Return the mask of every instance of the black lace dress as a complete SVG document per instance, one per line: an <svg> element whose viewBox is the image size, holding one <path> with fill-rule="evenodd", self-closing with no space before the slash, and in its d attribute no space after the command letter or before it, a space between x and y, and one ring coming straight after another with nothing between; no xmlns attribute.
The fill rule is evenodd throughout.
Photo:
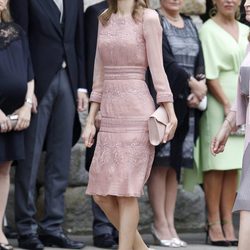
<svg viewBox="0 0 250 250"><path fill-rule="evenodd" d="M12 114L17 109L23 105L27 89L27 82L33 79L33 75L32 66L30 60L28 45L27 39L23 30L16 24L12 22L8 23L2 22L0 24L0 109L7 115ZM24 148L24 131L18 132L12 131L8 133L0 133L0 162L3 162L13 160L23 159L25 155Z"/></svg>

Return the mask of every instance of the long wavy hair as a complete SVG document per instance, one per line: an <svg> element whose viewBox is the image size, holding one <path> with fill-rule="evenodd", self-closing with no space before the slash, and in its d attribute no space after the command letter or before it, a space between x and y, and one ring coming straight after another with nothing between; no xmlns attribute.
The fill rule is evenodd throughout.
<svg viewBox="0 0 250 250"><path fill-rule="evenodd" d="M12 19L9 9L9 1L7 1L7 3L6 8L2 11L0 13L1 20L4 22L11 22L12 20Z"/></svg>
<svg viewBox="0 0 250 250"><path fill-rule="evenodd" d="M99 17L100 22L104 25L106 25L108 22L110 18L113 13L117 13L118 10L117 3L118 0L108 0L108 4L109 6L107 10L102 13ZM145 8L148 8L148 0L135 0L134 8L132 13L132 17L133 17L135 21L140 21L141 14L141 10Z"/></svg>

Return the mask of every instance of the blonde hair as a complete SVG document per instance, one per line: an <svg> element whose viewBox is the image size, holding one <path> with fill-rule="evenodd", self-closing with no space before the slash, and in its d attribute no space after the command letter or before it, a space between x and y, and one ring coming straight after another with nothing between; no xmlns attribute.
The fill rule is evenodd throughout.
<svg viewBox="0 0 250 250"><path fill-rule="evenodd" d="M9 9L9 2L8 0L6 7L0 14L1 20L4 22L11 22L12 20L12 19Z"/></svg>
<svg viewBox="0 0 250 250"><path fill-rule="evenodd" d="M119 0L108 0L108 4L109 6L107 10L102 13L99 17L100 22L104 25L106 25L108 22L110 18L113 13L117 13L118 10L117 5L117 1ZM135 21L137 21L141 20L140 17L141 10L145 8L148 8L148 1L146 0L135 0L134 8L132 14L133 17Z"/></svg>

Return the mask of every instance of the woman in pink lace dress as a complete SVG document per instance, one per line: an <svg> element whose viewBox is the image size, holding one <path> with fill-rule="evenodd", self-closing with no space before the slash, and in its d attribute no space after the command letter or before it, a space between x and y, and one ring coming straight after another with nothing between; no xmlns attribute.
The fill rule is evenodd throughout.
<svg viewBox="0 0 250 250"><path fill-rule="evenodd" d="M149 65L152 74L157 95L157 102L163 104L170 119L163 141L167 141L173 137L177 124L177 120L173 108L173 100L167 77L164 71L162 57L162 31L157 12L147 9L146 0L111 0L108 8L100 17L94 74L93 89L90 99L91 106L83 136L86 146L91 148L96 130L94 123L97 112L101 110L101 124L96 147L89 174L89 182L86 193L92 195L112 223L119 231L119 250L125 250L138 249L142 250L147 248L137 230L139 215L137 198L143 193L143 187L149 176L154 156L154 148L149 142L147 123L149 117L155 110L154 103L145 81L145 71Z"/></svg>

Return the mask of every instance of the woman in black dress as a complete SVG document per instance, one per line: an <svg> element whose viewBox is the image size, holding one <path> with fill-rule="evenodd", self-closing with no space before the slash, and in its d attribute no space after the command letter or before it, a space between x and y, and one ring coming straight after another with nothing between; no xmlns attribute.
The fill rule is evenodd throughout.
<svg viewBox="0 0 250 250"><path fill-rule="evenodd" d="M32 67L30 61L27 41L24 32L18 25L11 21L8 9L8 0L0 0L0 84L0 191L0 223L2 224L8 196L9 188L9 173L11 164L13 160L19 160L25 158L24 145L24 137L23 130L29 126L32 108L32 105L35 112L36 106L33 101L34 85ZM9 244L0 225L0 250L14 249Z"/></svg>

